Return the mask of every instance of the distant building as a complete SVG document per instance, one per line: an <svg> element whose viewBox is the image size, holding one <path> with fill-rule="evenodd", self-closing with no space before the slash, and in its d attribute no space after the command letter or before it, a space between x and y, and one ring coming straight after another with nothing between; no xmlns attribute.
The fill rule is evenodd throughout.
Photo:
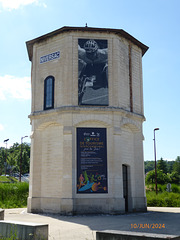
<svg viewBox="0 0 180 240"><path fill-rule="evenodd" d="M80 27L64 27L57 30L27 42L27 46L29 58L32 63L32 102L30 118L32 127L31 146L30 181L28 204L28 212L51 212L65 214L103 213L114 214L126 212L146 210L146 203L144 179L143 140L142 125L145 119L143 108L142 59L142 57L149 48L123 30L115 29Z"/></svg>

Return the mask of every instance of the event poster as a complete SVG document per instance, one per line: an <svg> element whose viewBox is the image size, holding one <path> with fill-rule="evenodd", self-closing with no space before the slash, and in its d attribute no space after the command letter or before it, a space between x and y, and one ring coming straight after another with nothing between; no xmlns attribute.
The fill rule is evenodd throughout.
<svg viewBox="0 0 180 240"><path fill-rule="evenodd" d="M106 132L106 128L77 128L77 193L108 193L107 178L107 155Z"/></svg>
<svg viewBox="0 0 180 240"><path fill-rule="evenodd" d="M78 39L78 101L79 105L88 105L107 106L108 104L108 40L92 39Z"/></svg>

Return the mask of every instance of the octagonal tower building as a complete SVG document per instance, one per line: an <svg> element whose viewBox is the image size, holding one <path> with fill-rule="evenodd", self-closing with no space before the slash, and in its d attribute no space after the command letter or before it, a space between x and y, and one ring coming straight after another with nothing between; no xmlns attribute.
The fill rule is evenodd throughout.
<svg viewBox="0 0 180 240"><path fill-rule="evenodd" d="M83 214L92 213L115 214L127 212L146 210L146 201L144 179L143 138L142 125L145 120L143 106L142 57L149 48L122 29L113 29L82 27L63 27L55 31L26 42L29 58L32 63L31 77L32 91L32 101L30 119L32 127L31 144L30 181L28 203L28 212L48 212L64 214Z"/></svg>

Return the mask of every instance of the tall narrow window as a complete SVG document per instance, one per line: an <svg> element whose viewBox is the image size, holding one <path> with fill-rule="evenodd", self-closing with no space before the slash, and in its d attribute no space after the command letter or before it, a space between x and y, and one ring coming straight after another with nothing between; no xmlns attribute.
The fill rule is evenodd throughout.
<svg viewBox="0 0 180 240"><path fill-rule="evenodd" d="M44 84L44 109L49 109L54 108L54 78L53 76L49 76L45 79Z"/></svg>

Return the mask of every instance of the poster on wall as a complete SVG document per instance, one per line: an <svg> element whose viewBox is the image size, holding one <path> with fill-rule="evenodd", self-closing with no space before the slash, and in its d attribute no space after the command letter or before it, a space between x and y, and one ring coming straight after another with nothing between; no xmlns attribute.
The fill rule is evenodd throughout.
<svg viewBox="0 0 180 240"><path fill-rule="evenodd" d="M81 194L86 193L84 194L103 193L108 193L107 178L107 156L106 133L106 128L77 128L77 193Z"/></svg>
<svg viewBox="0 0 180 240"><path fill-rule="evenodd" d="M78 39L78 101L79 105L87 105L108 106L108 44L107 40L93 39Z"/></svg>

